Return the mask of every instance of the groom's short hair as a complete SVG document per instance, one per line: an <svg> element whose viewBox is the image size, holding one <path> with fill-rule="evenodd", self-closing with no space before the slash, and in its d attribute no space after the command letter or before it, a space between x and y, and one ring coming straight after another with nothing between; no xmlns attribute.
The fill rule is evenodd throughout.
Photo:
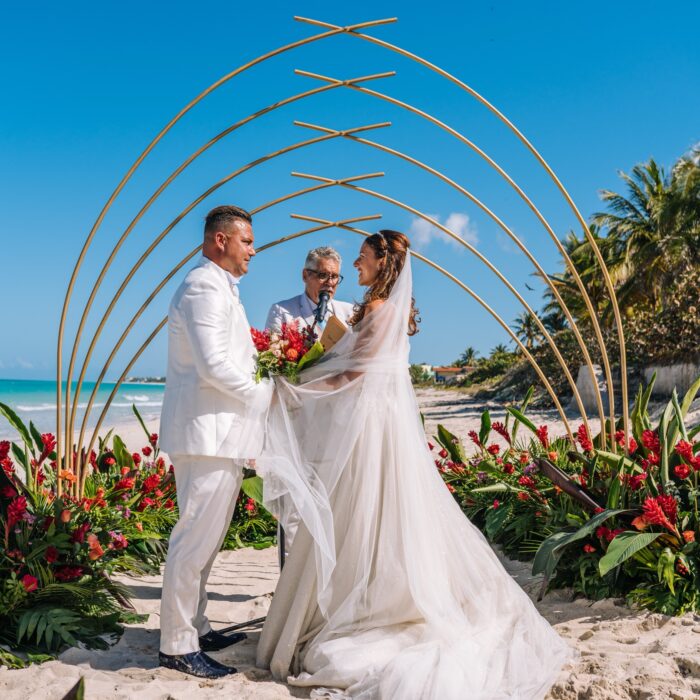
<svg viewBox="0 0 700 700"><path fill-rule="evenodd" d="M211 234L221 231L227 232L233 223L237 220L242 220L252 224L252 215L242 208L232 205L223 205L210 210L205 219L204 235Z"/></svg>
<svg viewBox="0 0 700 700"><path fill-rule="evenodd" d="M316 270L320 259L331 259L337 261L339 268L342 263L341 257L337 251L331 247L323 246L311 250L307 255L303 269Z"/></svg>

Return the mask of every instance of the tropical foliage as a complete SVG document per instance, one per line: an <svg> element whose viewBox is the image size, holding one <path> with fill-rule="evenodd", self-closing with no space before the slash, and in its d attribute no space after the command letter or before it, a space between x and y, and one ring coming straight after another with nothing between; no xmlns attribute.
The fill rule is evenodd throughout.
<svg viewBox="0 0 700 700"><path fill-rule="evenodd" d="M631 416L632 434L627 441L619 425L613 433L618 453L600 449L601 436L589 436L583 424L577 429L575 445L568 437L550 435L546 425L536 426L525 414L532 390L519 408L509 407L505 422L492 422L488 411L483 413L480 431L468 434L474 451L468 456L459 440L440 425L436 439L436 464L448 487L472 521L510 555L532 560L534 574L544 574L545 586L572 588L575 592L592 598L623 596L634 605L670 615L700 610L700 521L698 510L700 467L700 442L695 441L700 425L687 429L684 419L700 386L700 378L681 401L675 394L654 426L650 420L647 409L653 383L639 391Z"/></svg>
<svg viewBox="0 0 700 700"><path fill-rule="evenodd" d="M111 578L114 573L144 574L158 573L166 555L168 536L177 519L177 502L173 469L160 454L157 434L149 434L136 409L148 442L139 452L130 452L118 436L109 434L89 457L91 468L82 498L69 495L67 487L59 497L57 485L61 479L66 487L76 476L57 467L54 435L39 432L31 422L28 429L9 407L0 403L0 411L20 435L18 443L0 442L0 583L0 662L14 667L52 656L67 646L82 644L90 648L104 648L117 640L122 631L122 624L139 618L129 603L129 590ZM228 548L251 545L264 548L273 544L277 526L271 516L257 505L262 501L261 479L253 474L247 475L226 540Z"/></svg>

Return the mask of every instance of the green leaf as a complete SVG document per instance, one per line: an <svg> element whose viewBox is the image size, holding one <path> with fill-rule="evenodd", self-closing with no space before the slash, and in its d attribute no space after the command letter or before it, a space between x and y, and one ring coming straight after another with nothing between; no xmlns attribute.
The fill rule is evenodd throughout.
<svg viewBox="0 0 700 700"><path fill-rule="evenodd" d="M684 422L685 416L679 404L677 393L674 387L672 394L671 402L672 402L676 418L677 428L680 431L682 439L687 441L688 437ZM673 440L668 447L673 448L675 444L675 435Z"/></svg>
<svg viewBox="0 0 700 700"><path fill-rule="evenodd" d="M134 462L132 457L121 438L117 435L115 435L112 441L113 451L120 467L128 467L132 470L134 467Z"/></svg>
<svg viewBox="0 0 700 700"><path fill-rule="evenodd" d="M310 365L320 359L324 352L323 345L317 340L308 351L302 356L297 365L297 371L301 371L305 366Z"/></svg>
<svg viewBox="0 0 700 700"><path fill-rule="evenodd" d="M666 546L659 557L657 565L657 574L660 582L665 581L669 588L671 593L675 594L674 586L675 572L675 554Z"/></svg>
<svg viewBox="0 0 700 700"><path fill-rule="evenodd" d="M673 411L673 406L670 401L661 417L658 430L658 433L661 445L661 453L660 476L662 485L665 487L669 480L669 451L667 441L667 433L671 414Z"/></svg>
<svg viewBox="0 0 700 700"><path fill-rule="evenodd" d="M481 415L481 424L479 434L479 439L482 445L486 446L487 441L491 430L491 420L489 410L484 410Z"/></svg>
<svg viewBox="0 0 700 700"><path fill-rule="evenodd" d="M688 390L685 395L681 405L681 409L683 418L685 418L697 394L700 389L700 377L698 377Z"/></svg>
<svg viewBox="0 0 700 700"><path fill-rule="evenodd" d="M533 422L528 418L519 410L511 406L509 406L505 409L516 418L518 422L526 426L533 434L537 435L537 429ZM517 426L517 422L515 427L514 425L514 431Z"/></svg>
<svg viewBox="0 0 700 700"><path fill-rule="evenodd" d="M28 446L32 444L32 440L28 430L17 414L8 406L0 401L0 412L17 431L20 435L24 443Z"/></svg>
<svg viewBox="0 0 700 700"><path fill-rule="evenodd" d="M532 384L527 391L524 399L520 406L519 411L523 416L526 410L530 403L534 394L534 387ZM513 427L511 435L511 441L514 445L517 434L520 422L516 417ZM510 415L516 415L509 413L506 417L506 428Z"/></svg>
<svg viewBox="0 0 700 700"><path fill-rule="evenodd" d="M618 534L609 545L606 554L599 560L599 571L601 576L605 576L610 571L620 565L640 550L645 548L659 537L663 533L644 533L629 531Z"/></svg>
<svg viewBox="0 0 700 700"><path fill-rule="evenodd" d="M243 479L241 488L244 494L259 504L263 506L263 481L261 477L256 476Z"/></svg>
<svg viewBox="0 0 700 700"><path fill-rule="evenodd" d="M150 440L150 433L142 417L135 404L132 403L132 410L139 422L148 440Z"/></svg>
<svg viewBox="0 0 700 700"><path fill-rule="evenodd" d="M470 490L470 493L480 493L503 492L508 492L506 491L515 492L522 491L522 489L518 489L513 487L508 484L502 482L495 484L491 485L482 487L478 487Z"/></svg>
<svg viewBox="0 0 700 700"><path fill-rule="evenodd" d="M40 455L43 451L43 441L39 432L31 421L30 422L29 430L32 436L37 449Z"/></svg>
<svg viewBox="0 0 700 700"><path fill-rule="evenodd" d="M443 426L440 423L437 427L437 434L434 438L449 454L452 461L459 463L466 463L467 459L460 441L457 437Z"/></svg>
<svg viewBox="0 0 700 700"><path fill-rule="evenodd" d="M489 509L486 515L485 522L485 533L490 540L495 541L511 515L512 507L509 503L496 508Z"/></svg>
<svg viewBox="0 0 700 700"><path fill-rule="evenodd" d="M594 516L582 527L575 531L561 531L552 535L541 544L533 560L532 571L533 575L544 573L546 578L551 577L563 552L565 547L574 542L589 536L603 523L610 518L621 513L630 511L624 509L617 510L606 510Z"/></svg>
<svg viewBox="0 0 700 700"><path fill-rule="evenodd" d="M84 700L85 684L83 675L79 680L68 692L61 700Z"/></svg>

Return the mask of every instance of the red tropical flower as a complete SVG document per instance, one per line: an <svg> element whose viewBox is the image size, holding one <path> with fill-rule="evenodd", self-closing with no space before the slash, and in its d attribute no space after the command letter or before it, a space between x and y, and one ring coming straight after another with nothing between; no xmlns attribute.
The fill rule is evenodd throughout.
<svg viewBox="0 0 700 700"><path fill-rule="evenodd" d="M151 447L149 446L144 446L141 451L142 451L142 454L147 457L151 455L152 451Z"/></svg>
<svg viewBox="0 0 700 700"><path fill-rule="evenodd" d="M76 542L81 544L84 543L86 534L90 527L90 522L84 522L76 528L73 532L71 536L71 541Z"/></svg>
<svg viewBox="0 0 700 700"><path fill-rule="evenodd" d="M11 501L7 508L7 524L10 528L23 519L23 517L27 510L27 499L23 496L19 496Z"/></svg>
<svg viewBox="0 0 700 700"><path fill-rule="evenodd" d="M476 431L472 430L468 432L468 435L474 444L481 448L482 444Z"/></svg>
<svg viewBox="0 0 700 700"><path fill-rule="evenodd" d="M522 476L518 479L518 483L522 486L533 489L536 487L536 483L531 477L527 476Z"/></svg>
<svg viewBox="0 0 700 700"><path fill-rule="evenodd" d="M22 584L24 587L26 592L32 592L38 588L38 582L36 578L28 574L23 576L21 580Z"/></svg>
<svg viewBox="0 0 700 700"><path fill-rule="evenodd" d="M148 493L152 491L158 487L160 483L161 479L158 474L152 474L146 478L143 483L142 488L142 493Z"/></svg>
<svg viewBox="0 0 700 700"><path fill-rule="evenodd" d="M135 483L135 477L126 477L117 482L114 486L114 491L125 490L130 490L134 487Z"/></svg>
<svg viewBox="0 0 700 700"><path fill-rule="evenodd" d="M89 552L88 554L90 559L94 561L100 558L104 554L104 550L101 546L98 539L97 535L92 533L87 536Z"/></svg>
<svg viewBox="0 0 700 700"><path fill-rule="evenodd" d="M687 441L683 440L679 440L675 447L675 452L688 462L692 460L694 456L693 449L693 444Z"/></svg>
<svg viewBox="0 0 700 700"><path fill-rule="evenodd" d="M56 562L59 556L59 553L56 547L53 546L49 546L46 551L46 555L45 555L47 563L52 563Z"/></svg>
<svg viewBox="0 0 700 700"><path fill-rule="evenodd" d="M654 453L658 454L660 451L660 443L658 434L652 430L644 430L641 437L642 443L644 447Z"/></svg>
<svg viewBox="0 0 700 700"><path fill-rule="evenodd" d="M505 463L503 466L503 472L506 474L513 474L514 470L514 466L510 463Z"/></svg>
<svg viewBox="0 0 700 700"><path fill-rule="evenodd" d="M65 582L71 581L81 577L83 572L83 568L79 566L60 566L54 573L55 578L60 581Z"/></svg>
<svg viewBox="0 0 700 700"><path fill-rule="evenodd" d="M588 432L585 425L581 424L578 428L577 433L577 441L581 446L585 453L593 450L593 445L589 437Z"/></svg>
<svg viewBox="0 0 700 700"><path fill-rule="evenodd" d="M150 435L149 440L150 444L155 448L158 442L159 437L158 433L154 433Z"/></svg>
<svg viewBox="0 0 700 700"><path fill-rule="evenodd" d="M447 450L443 448L444 449L441 449L439 453L439 457L443 459L447 458L448 454Z"/></svg>
<svg viewBox="0 0 700 700"><path fill-rule="evenodd" d="M674 532L675 532L675 529L667 514L661 504L658 497L647 497L643 505L643 519L649 524L662 526Z"/></svg>
<svg viewBox="0 0 700 700"><path fill-rule="evenodd" d="M490 454L495 455L496 455L500 452L500 447L496 444L492 444L488 446L487 450Z"/></svg>
<svg viewBox="0 0 700 700"><path fill-rule="evenodd" d="M539 440L544 449L549 449L548 426L544 425L537 428L536 433Z"/></svg>
<svg viewBox="0 0 700 700"><path fill-rule="evenodd" d="M529 499L530 495L526 492L521 491L517 493L517 498L520 500L524 501Z"/></svg>
<svg viewBox="0 0 700 700"><path fill-rule="evenodd" d="M493 430L499 434L510 446L511 443L511 439L509 434L503 423L499 421L495 421L492 426Z"/></svg>
<svg viewBox="0 0 700 700"><path fill-rule="evenodd" d="M11 448L11 444L8 440L0 441L0 460L7 458Z"/></svg>
<svg viewBox="0 0 700 700"><path fill-rule="evenodd" d="M492 504L494 509L497 509L500 505L500 501L497 499L495 499Z"/></svg>
<svg viewBox="0 0 700 700"><path fill-rule="evenodd" d="M148 497L144 497L138 507L138 511L142 511L149 507L156 505L156 502L152 499Z"/></svg>
<svg viewBox="0 0 700 700"><path fill-rule="evenodd" d="M686 479L690 475L691 471L689 466L685 464L678 464L674 469L674 473L678 479Z"/></svg>
<svg viewBox="0 0 700 700"><path fill-rule="evenodd" d="M11 478L14 476L14 468L12 460L6 456L0 459L0 465L2 466L3 470L8 477Z"/></svg>
<svg viewBox="0 0 700 700"><path fill-rule="evenodd" d="M589 544L585 544L583 547L583 551L587 553L592 553L596 551L596 549L593 545Z"/></svg>

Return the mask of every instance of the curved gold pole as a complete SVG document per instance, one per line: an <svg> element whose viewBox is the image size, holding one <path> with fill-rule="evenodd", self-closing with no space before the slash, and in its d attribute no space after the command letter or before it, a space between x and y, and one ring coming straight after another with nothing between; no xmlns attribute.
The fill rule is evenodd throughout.
<svg viewBox="0 0 700 700"><path fill-rule="evenodd" d="M587 431L591 434L588 417L575 382L566 363L555 342L536 313L496 266L473 246L451 230L423 212L409 205L381 193L352 184L340 183L346 188L378 199L391 204L411 213L434 226L467 249L492 271L533 317L548 344L552 350L567 379ZM330 179L294 172L293 175L310 179L324 181L331 183ZM601 425L604 425L604 414L601 414Z"/></svg>
<svg viewBox="0 0 700 700"><path fill-rule="evenodd" d="M183 108L155 137L137 159L122 179L102 209L84 244L70 278L60 318L57 342L56 437L56 446L57 464L61 467L62 444L61 427L62 377L62 348L67 312L76 278L88 249L106 214L123 188L143 161L158 143L181 118L208 95L236 76L257 65L275 56L322 39L356 30L395 22L397 18L387 18L341 27L337 27L278 48L252 60L224 76L207 88ZM64 467L72 470L72 451L69 443L72 439L66 430L66 441ZM69 404L71 387L69 380L66 384L66 412ZM60 481L57 488L59 496L62 488Z"/></svg>
<svg viewBox="0 0 700 700"><path fill-rule="evenodd" d="M268 106L240 120L215 136L191 155L165 180L148 200L128 226L115 245L106 262L102 267L83 310L73 343L66 380L71 382L79 345L87 317L104 278L119 250L137 223L163 191L198 157L216 143L242 126L281 107L331 89L335 89L339 85L332 84L297 94ZM75 422L76 408L78 404L86 367L89 361L97 339L95 335L88 350L77 384L70 416L66 410L66 435L73 434L69 429ZM355 83L368 81L393 76L395 72L386 72L353 79ZM67 395L66 406L69 400Z"/></svg>
<svg viewBox="0 0 700 700"><path fill-rule="evenodd" d="M197 205L217 189L244 172L272 159L301 148L340 136L344 136L391 125L387 122L352 128L334 133L328 133L323 136L296 143L261 157L236 170L210 187L179 214L164 231L160 233L142 255L123 281L110 303L106 312L91 342L85 364L81 372L79 384L76 388L72 410L68 412L68 393L66 397L66 436L72 436L73 432L79 396L88 362L98 338L110 314L124 290L136 272L151 253L168 233Z"/></svg>
<svg viewBox="0 0 700 700"><path fill-rule="evenodd" d="M626 350L621 316L613 284L601 253L584 219L567 190L543 157L519 129L498 109L475 90L468 85L440 67L402 48L372 36L350 29L346 33L351 36L364 40L399 54L427 68L448 80L471 95L507 126L532 154L548 174L557 188L564 197L582 228L600 266L613 308L620 351L621 383L624 435L629 436L629 417ZM294 20L320 27L338 29L337 25L295 15ZM608 379L608 394L613 397L614 389L611 379ZM614 406L611 415L612 430L614 431L615 417ZM604 346L602 334L596 333L599 345ZM612 449L616 449L613 435L609 436ZM601 436L607 438L605 426L602 426ZM606 365L606 377L611 377ZM628 453L627 440L624 452Z"/></svg>
<svg viewBox="0 0 700 700"><path fill-rule="evenodd" d="M338 87L346 87L375 98L380 99L414 114L432 123L453 136L466 145L484 160L512 187L542 224L554 243L574 278L590 316L597 338L603 339L593 304L580 276L569 255L549 223L526 193L510 176L505 170L484 151L460 132L428 113L407 103L380 92L358 85L354 79L341 80L311 72L297 69L295 72L300 75L320 80ZM567 308L564 312L569 322L585 361L594 390L597 408L602 426L605 426L605 414L602 397L588 349ZM609 360L606 345L599 346L604 366L609 368ZM606 373L606 381L611 383L612 377Z"/></svg>
<svg viewBox="0 0 700 700"><path fill-rule="evenodd" d="M566 428L569 438L573 443L574 439L568 420L554 391L538 364L526 348L504 321L485 301L453 275L440 266L414 251L410 251L411 255L426 263L455 283L473 298L491 315L495 318L521 349L523 353L535 370L555 405ZM321 225L283 237L260 247L258 253L294 239L322 230L335 227L349 231L367 237L371 233L349 226L348 223L378 218L376 215L371 217L357 217L338 222L326 221ZM103 408L93 433L87 452L88 456L92 449L107 412L118 390L134 363L167 322L167 315L159 324L129 363L115 385ZM321 221L312 217L294 216L299 219Z"/></svg>
<svg viewBox="0 0 700 700"><path fill-rule="evenodd" d="M146 309L163 288L177 272L201 250L201 244L197 246L175 266L155 288L131 319L117 341L101 370L90 395L81 424L78 442L78 454L82 455L82 448L88 421L97 393L114 358L133 327ZM288 200L339 184L383 176L383 173L369 173L320 184L291 193L270 201L252 210L250 214L254 215ZM78 465L80 474L80 484L79 493L82 494L86 476L85 463L83 462ZM94 444L93 438L86 453L88 457Z"/></svg>
<svg viewBox="0 0 700 700"><path fill-rule="evenodd" d="M348 134L345 138L377 149L405 160L434 175L463 194L493 220L516 244L534 266L545 283L551 290L573 328L577 328L576 324L557 288L551 281L539 263L515 234L495 213L468 190L457 183L444 174L419 160L382 144ZM296 125L324 132L333 131L328 128L297 121ZM611 416L614 416L614 398L611 393ZM602 445L605 446L604 428L601 433Z"/></svg>

